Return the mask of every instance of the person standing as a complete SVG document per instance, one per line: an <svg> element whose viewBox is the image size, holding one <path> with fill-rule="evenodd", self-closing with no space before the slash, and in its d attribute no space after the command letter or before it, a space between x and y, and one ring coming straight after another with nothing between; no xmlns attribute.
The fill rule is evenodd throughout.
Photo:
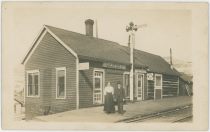
<svg viewBox="0 0 210 132"><path fill-rule="evenodd" d="M104 111L107 113L114 113L115 111L114 101L113 97L114 93L114 89L111 85L109 81L107 84L107 85L104 90L105 100L104 107Z"/></svg>
<svg viewBox="0 0 210 132"><path fill-rule="evenodd" d="M120 82L118 82L117 85L117 87L115 91L115 97L118 108L118 112L121 114L122 114L126 111L123 111L123 105L125 98L125 94L124 90L121 86Z"/></svg>

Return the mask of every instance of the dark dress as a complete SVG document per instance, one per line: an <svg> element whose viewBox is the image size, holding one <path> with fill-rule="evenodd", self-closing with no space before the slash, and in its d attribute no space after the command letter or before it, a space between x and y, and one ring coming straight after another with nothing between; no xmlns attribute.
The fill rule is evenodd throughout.
<svg viewBox="0 0 210 132"><path fill-rule="evenodd" d="M119 88L116 88L115 93L115 97L117 102L118 110L119 113L123 114L124 110L123 112L123 100L125 97L125 93L123 88L121 86L120 90Z"/></svg>
<svg viewBox="0 0 210 132"><path fill-rule="evenodd" d="M115 108L114 103L113 95L114 94L110 93L107 92L105 96L104 110L105 112L110 113L114 113L115 112Z"/></svg>

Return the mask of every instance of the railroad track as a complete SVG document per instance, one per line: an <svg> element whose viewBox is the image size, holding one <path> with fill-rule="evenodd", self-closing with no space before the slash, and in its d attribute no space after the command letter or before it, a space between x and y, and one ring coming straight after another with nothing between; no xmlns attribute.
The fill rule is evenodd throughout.
<svg viewBox="0 0 210 132"><path fill-rule="evenodd" d="M188 106L184 106L173 109L168 110L154 113L145 115L138 115L134 117L126 119L119 121L117 122L131 123L142 122L150 120L152 120L160 118L166 117L170 115L172 115L178 113L182 113L188 111L192 109L192 105L186 105ZM181 116L181 117L177 119L172 119L174 120L169 122L183 122L188 119L193 117L192 116L191 114L190 114L186 114L188 115Z"/></svg>
<svg viewBox="0 0 210 132"><path fill-rule="evenodd" d="M173 123L180 122L185 122L187 120L192 118L194 116L190 115L187 115L189 116L186 116L182 118L178 119L174 121L173 122Z"/></svg>

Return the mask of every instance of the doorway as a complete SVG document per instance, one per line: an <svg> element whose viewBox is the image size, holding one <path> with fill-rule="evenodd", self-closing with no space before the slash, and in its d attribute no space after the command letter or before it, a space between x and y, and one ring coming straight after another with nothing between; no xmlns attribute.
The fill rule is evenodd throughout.
<svg viewBox="0 0 210 132"><path fill-rule="evenodd" d="M154 86L155 84L154 91L154 99L162 99L162 75L160 74L155 74L155 82Z"/></svg>
<svg viewBox="0 0 210 132"><path fill-rule="evenodd" d="M93 82L94 80L93 91L93 104L102 104L103 102L103 94L104 80L103 73L104 75L103 71L94 71L94 78Z"/></svg>
<svg viewBox="0 0 210 132"><path fill-rule="evenodd" d="M143 89L144 83L143 78L144 80L144 74L140 73L136 73L136 88L135 92L136 94L137 100L143 100Z"/></svg>

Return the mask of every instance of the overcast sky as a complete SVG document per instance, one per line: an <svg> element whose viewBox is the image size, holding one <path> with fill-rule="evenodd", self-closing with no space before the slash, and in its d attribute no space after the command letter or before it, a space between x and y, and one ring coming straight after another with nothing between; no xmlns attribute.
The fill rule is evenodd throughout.
<svg viewBox="0 0 210 132"><path fill-rule="evenodd" d="M165 57L165 56L169 56L169 48L172 48L174 58L191 61L192 52L191 39L191 14L190 10L167 8L164 6L157 5L153 6L145 4L138 5L137 3L133 4L122 3L102 4L96 4L88 3L90 4L64 3L57 4L53 3L29 4L23 4L19 3L19 4L7 6L3 10L3 15L8 22L7 25L7 30L10 31L10 41L7 43L10 44L9 52L13 54L14 63L19 64L28 50L32 43L44 24L54 26L85 34L85 27L84 20L90 18L98 21L98 36L101 38L117 42L123 45L126 45L128 41L128 34L125 29L126 25L132 20L136 25L147 24L147 27L141 29L136 32L136 48L145 51ZM95 34L95 28L94 30L94 36Z"/></svg>

